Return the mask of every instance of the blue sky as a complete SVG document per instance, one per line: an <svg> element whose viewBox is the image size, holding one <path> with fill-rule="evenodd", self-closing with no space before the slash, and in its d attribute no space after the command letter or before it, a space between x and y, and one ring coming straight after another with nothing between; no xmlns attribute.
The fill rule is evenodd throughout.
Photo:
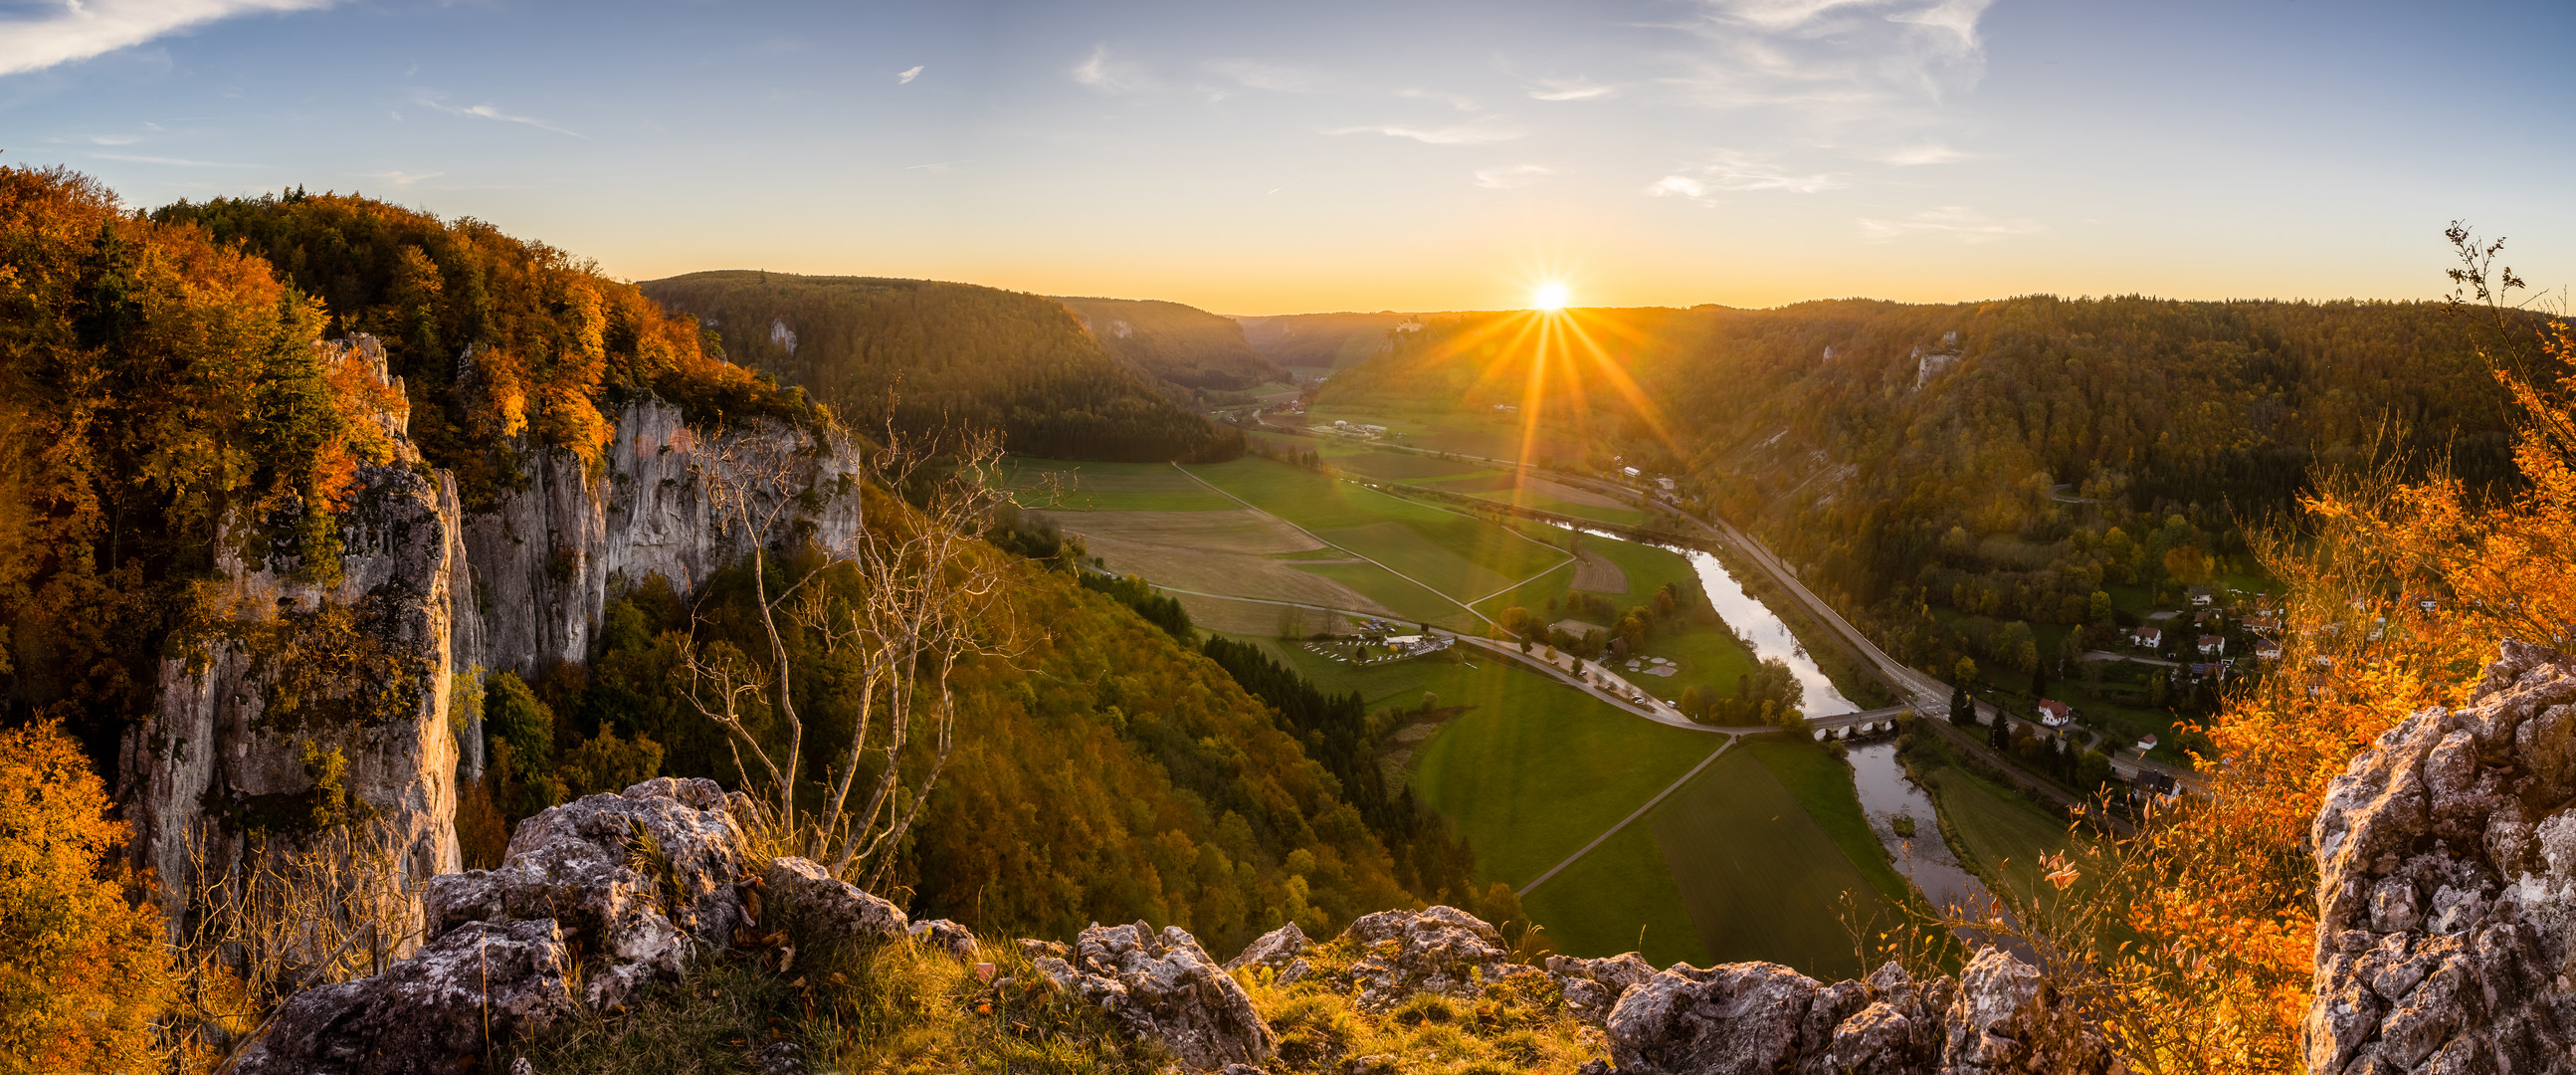
<svg viewBox="0 0 2576 1075"><path fill-rule="evenodd" d="M2442 226L2456 217L2512 238L2510 261L2538 285L2576 284L2576 131L2576 5L1918 0L1606 0L1596 3L1030 3L718 4L329 3L318 0L0 2L0 162L70 165L101 177L137 206L294 186L361 192L545 240L631 279L726 267L953 279L1040 292L1167 298L1229 313L1515 306L1541 278L1563 278L1579 304L1758 305L1849 295L1944 302L2034 292L2222 297L2424 297L2444 290Z"/></svg>

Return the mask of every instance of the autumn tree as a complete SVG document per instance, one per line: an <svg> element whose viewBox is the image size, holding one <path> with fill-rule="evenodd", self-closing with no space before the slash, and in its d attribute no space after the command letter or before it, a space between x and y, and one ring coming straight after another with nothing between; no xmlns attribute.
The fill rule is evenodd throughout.
<svg viewBox="0 0 2576 1075"><path fill-rule="evenodd" d="M154 1025L176 981L161 918L113 854L126 835L124 824L107 819L108 798L75 743L52 723L0 731L0 1072L143 1071L156 1059Z"/></svg>

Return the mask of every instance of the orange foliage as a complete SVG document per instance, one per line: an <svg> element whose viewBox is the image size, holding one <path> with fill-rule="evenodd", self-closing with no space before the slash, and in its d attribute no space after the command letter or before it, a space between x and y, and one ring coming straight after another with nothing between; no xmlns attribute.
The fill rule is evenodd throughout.
<svg viewBox="0 0 2576 1075"><path fill-rule="evenodd" d="M159 913L137 895L112 853L126 835L124 825L107 819L105 791L74 743L54 724L0 731L0 1072L138 1071L152 1066L156 1050L152 1023L163 1012L176 980Z"/></svg>
<svg viewBox="0 0 2576 1075"><path fill-rule="evenodd" d="M2405 482L2397 465L2330 476L2302 501L2304 526L2262 542L2265 564L2290 590L2281 668L2230 701L2208 731L2215 755L2200 760L2210 790L2149 821L2135 839L2104 847L2127 940L2098 963L2113 984L2132 1067L2146 1071L2303 1071L2296 1042L2312 993L2315 873L2307 835L2330 781L2383 731L2421 707L2461 704L2504 637L2564 648L2576 632L2576 427L2567 416L2576 396L2576 337L2564 323L2551 324L2540 349L2560 367L2553 384L2536 384L2500 368L2497 375L2525 411L2516 457L2523 485L2507 494L2483 496L2446 472Z"/></svg>

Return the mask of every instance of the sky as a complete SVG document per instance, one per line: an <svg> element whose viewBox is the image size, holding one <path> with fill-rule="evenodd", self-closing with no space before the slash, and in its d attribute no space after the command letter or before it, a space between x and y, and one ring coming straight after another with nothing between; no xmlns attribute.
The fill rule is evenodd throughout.
<svg viewBox="0 0 2576 1075"><path fill-rule="evenodd" d="M1948 303L2039 292L2211 298L2426 298L2444 294L2449 221L2509 239L2505 261L2544 290L2576 283L2576 4L2099 0L1483 0L1479 2L759 3L245 0L0 0L0 163L68 166L97 176L137 207L293 188L362 193L548 242L627 280L720 268L943 279L1051 294L1169 299L1228 314L1514 308L1554 281L1580 306L1761 306L1848 296Z"/></svg>

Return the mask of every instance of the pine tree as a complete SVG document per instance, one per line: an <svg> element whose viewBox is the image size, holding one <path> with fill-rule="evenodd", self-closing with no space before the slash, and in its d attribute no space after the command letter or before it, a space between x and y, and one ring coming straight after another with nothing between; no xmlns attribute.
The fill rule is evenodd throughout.
<svg viewBox="0 0 2576 1075"><path fill-rule="evenodd" d="M1969 727L1975 725L1975 713L1973 703L1964 686L1955 686L1949 709L1949 718L1953 724L1962 727Z"/></svg>
<svg viewBox="0 0 2576 1075"><path fill-rule="evenodd" d="M2011 745L2009 715L1998 706L1990 730L1990 745L1999 752L2009 751Z"/></svg>

